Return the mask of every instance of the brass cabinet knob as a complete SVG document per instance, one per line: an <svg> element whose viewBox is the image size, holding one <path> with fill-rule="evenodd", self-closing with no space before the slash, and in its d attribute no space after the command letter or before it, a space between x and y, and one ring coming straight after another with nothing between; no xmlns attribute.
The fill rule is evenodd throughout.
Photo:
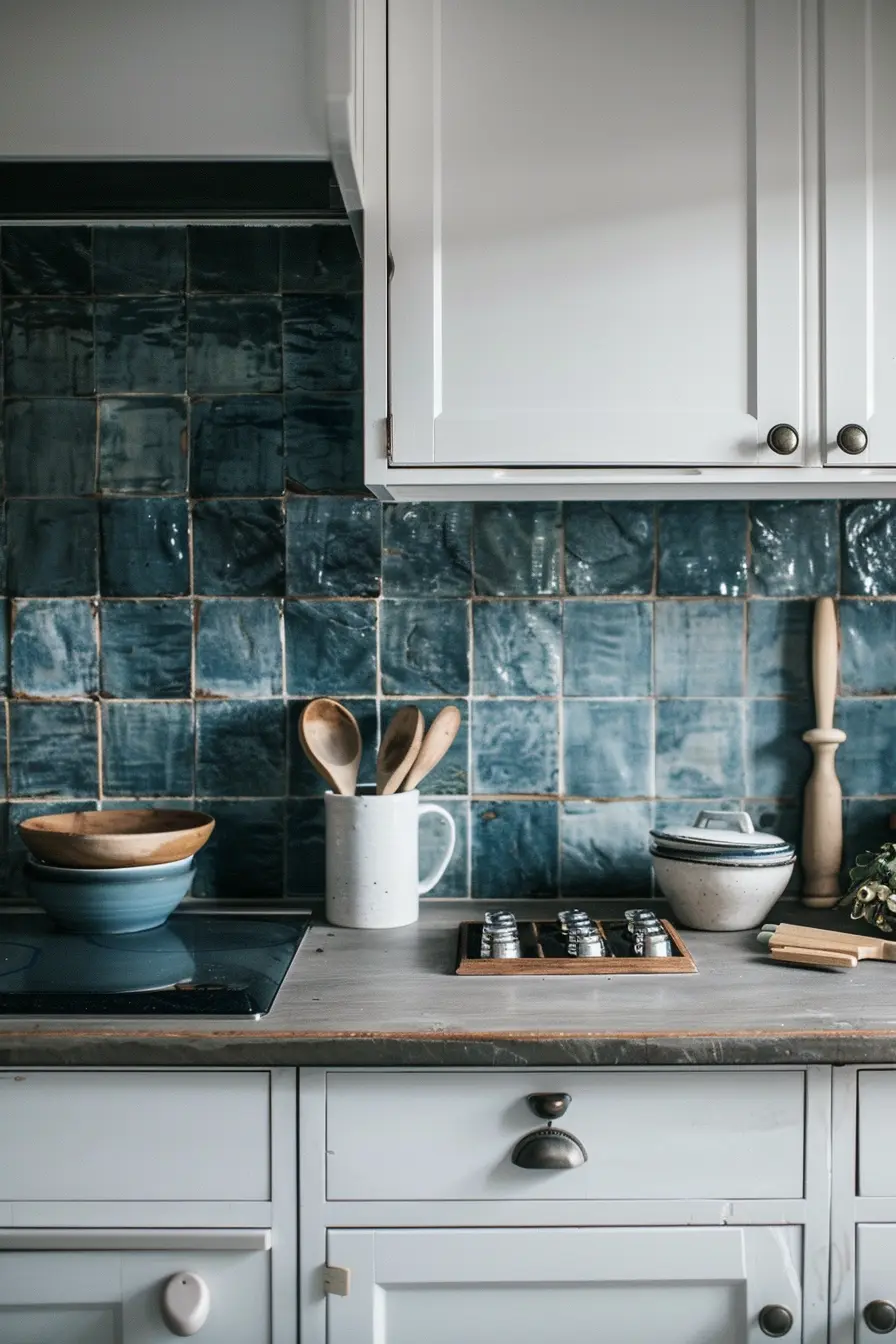
<svg viewBox="0 0 896 1344"><path fill-rule="evenodd" d="M763 1333L771 1337L782 1337L789 1333L793 1325L794 1320L792 1312L785 1306L777 1304L768 1304L761 1309L758 1316L758 1324Z"/></svg>
<svg viewBox="0 0 896 1344"><path fill-rule="evenodd" d="M836 441L839 448L844 452L851 455L859 455L865 450L868 444L868 433L860 424L846 424L839 430Z"/></svg>
<svg viewBox="0 0 896 1344"><path fill-rule="evenodd" d="M512 1162L521 1168L544 1170L564 1170L579 1167L587 1161L587 1154L581 1142L568 1131L548 1127L530 1132L518 1141L511 1155Z"/></svg>
<svg viewBox="0 0 896 1344"><path fill-rule="evenodd" d="M791 425L784 423L775 424L769 431L766 440L770 449L778 455L789 455L795 452L799 445L799 435L797 430Z"/></svg>
<svg viewBox="0 0 896 1344"><path fill-rule="evenodd" d="M863 1312L863 1317L866 1325L871 1332L881 1334L889 1333L896 1329L896 1307L893 1303L883 1300L873 1300L866 1305Z"/></svg>
<svg viewBox="0 0 896 1344"><path fill-rule="evenodd" d="M571 1100L570 1094L565 1093L530 1094L527 1098L529 1107L538 1118L548 1121L552 1121L558 1119L564 1115L570 1104Z"/></svg>

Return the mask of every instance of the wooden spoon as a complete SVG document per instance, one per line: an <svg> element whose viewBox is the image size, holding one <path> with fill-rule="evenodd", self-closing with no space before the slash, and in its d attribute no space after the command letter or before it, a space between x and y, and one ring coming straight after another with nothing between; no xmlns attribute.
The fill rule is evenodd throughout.
<svg viewBox="0 0 896 1344"><path fill-rule="evenodd" d="M356 720L350 711L334 699L320 698L310 702L302 712L299 725L299 739L308 759L334 792L341 795L351 796L355 794L362 747L360 731Z"/></svg>
<svg viewBox="0 0 896 1344"><path fill-rule="evenodd" d="M397 792L417 758L423 737L424 721L421 711L415 706L405 706L399 709L391 721L381 741L376 763L376 794L388 795Z"/></svg>
<svg viewBox="0 0 896 1344"><path fill-rule="evenodd" d="M438 713L426 733L418 754L412 765L410 770L401 787L401 791L410 791L418 787L420 783L434 768L447 752L456 737L461 721L460 711L454 706L447 706Z"/></svg>

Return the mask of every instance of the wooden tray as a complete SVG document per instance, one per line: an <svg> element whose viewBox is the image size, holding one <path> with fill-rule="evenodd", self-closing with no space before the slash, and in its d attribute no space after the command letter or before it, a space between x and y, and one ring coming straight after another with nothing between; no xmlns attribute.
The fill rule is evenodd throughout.
<svg viewBox="0 0 896 1344"><path fill-rule="evenodd" d="M614 954L608 957L582 958L551 954L558 943L558 928L555 921L520 921L519 929L522 954L520 958L497 959L483 958L479 954L482 922L462 922L459 928L456 974L484 976L528 975L598 975L696 973L696 966L690 953L674 927L665 919L662 924L673 943L674 952L672 957L650 958ZM619 935L626 926L625 920L595 920L598 928L612 947L619 946Z"/></svg>

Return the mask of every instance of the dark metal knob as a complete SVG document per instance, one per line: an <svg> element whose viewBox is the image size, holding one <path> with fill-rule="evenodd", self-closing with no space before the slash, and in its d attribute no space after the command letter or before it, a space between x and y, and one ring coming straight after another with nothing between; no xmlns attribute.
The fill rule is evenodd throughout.
<svg viewBox="0 0 896 1344"><path fill-rule="evenodd" d="M564 1170L579 1167L587 1161L587 1154L581 1142L568 1131L549 1127L533 1131L519 1140L512 1151L511 1159L514 1164L523 1168L546 1170Z"/></svg>
<svg viewBox="0 0 896 1344"><path fill-rule="evenodd" d="M863 1317L866 1325L871 1332L881 1334L889 1333L896 1329L896 1307L893 1303L883 1300L873 1300L866 1305L863 1312Z"/></svg>
<svg viewBox="0 0 896 1344"><path fill-rule="evenodd" d="M839 430L836 441L839 448L844 452L851 455L859 455L866 449L868 442L868 433L860 424L847 424Z"/></svg>
<svg viewBox="0 0 896 1344"><path fill-rule="evenodd" d="M795 452L799 445L799 434L793 426L785 423L778 423L771 428L767 436L767 443L770 449L780 455L789 455Z"/></svg>
<svg viewBox="0 0 896 1344"><path fill-rule="evenodd" d="M558 1119L564 1115L570 1104L571 1100L570 1094L564 1093L554 1094L530 1094L527 1099L530 1108L538 1118L550 1121Z"/></svg>
<svg viewBox="0 0 896 1344"><path fill-rule="evenodd" d="M758 1316L758 1324L763 1333L771 1337L782 1337L789 1333L793 1325L794 1320L792 1312L783 1305L775 1304L768 1304L761 1309Z"/></svg>

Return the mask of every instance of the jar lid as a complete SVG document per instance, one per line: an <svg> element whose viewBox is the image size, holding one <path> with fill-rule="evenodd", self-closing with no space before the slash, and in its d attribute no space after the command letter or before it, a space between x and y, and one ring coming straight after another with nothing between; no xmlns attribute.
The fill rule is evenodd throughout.
<svg viewBox="0 0 896 1344"><path fill-rule="evenodd" d="M740 862L751 858L768 859L790 855L793 851L792 846L781 837L755 831L751 818L746 812L700 811L693 825L651 830L652 848L658 853L681 857L713 857L722 861L726 858Z"/></svg>

